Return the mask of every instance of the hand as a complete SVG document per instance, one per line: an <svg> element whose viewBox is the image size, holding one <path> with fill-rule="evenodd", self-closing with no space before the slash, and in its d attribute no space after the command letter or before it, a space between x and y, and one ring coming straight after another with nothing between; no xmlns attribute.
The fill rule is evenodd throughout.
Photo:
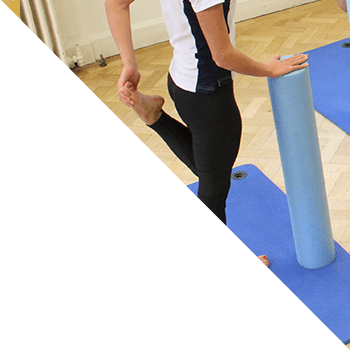
<svg viewBox="0 0 350 350"><path fill-rule="evenodd" d="M117 84L119 96L120 101L129 107L132 107L133 105L132 101L128 97L126 94L126 84L128 84L128 88L136 91L141 77L141 75L137 68L138 67L130 66L125 66L122 72L119 80Z"/></svg>
<svg viewBox="0 0 350 350"><path fill-rule="evenodd" d="M273 78L275 78L284 75L293 71L302 69L307 67L308 65L309 64L304 62L308 59L308 55L304 54L300 54L286 59L280 60L281 56L282 55L279 55L270 60L267 64L269 71L268 77Z"/></svg>

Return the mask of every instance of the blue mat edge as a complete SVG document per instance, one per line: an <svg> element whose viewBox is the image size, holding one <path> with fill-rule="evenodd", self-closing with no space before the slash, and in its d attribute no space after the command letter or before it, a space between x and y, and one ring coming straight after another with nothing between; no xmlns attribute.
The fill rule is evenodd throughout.
<svg viewBox="0 0 350 350"><path fill-rule="evenodd" d="M315 82L315 78L318 74L316 69L313 66L312 62L313 60L313 54L316 52L320 52L328 48L343 44L343 43L350 42L350 38L346 38L314 49L303 52L304 53L309 54L309 58L308 62L310 63L309 68L314 100L315 110L325 117L327 119L346 133L350 135L350 125L345 122L339 121L339 118L335 115L330 116L328 112L324 109L322 105L323 101L319 101L317 96L318 92L317 84ZM350 48L346 48L348 49L350 54ZM316 73L314 73L314 69L316 70ZM321 106L318 104L321 103Z"/></svg>
<svg viewBox="0 0 350 350"><path fill-rule="evenodd" d="M273 185L280 195L285 197L286 202L287 201L287 197L285 193L273 183L273 181L268 178L258 167L252 164L245 164L240 166L232 168L232 174L239 171L245 171L249 172L249 168L253 167L254 168L261 173L270 184ZM272 271L270 271L276 275L276 277L280 279L282 283L283 283L290 289L293 294L297 296L299 300L315 314L320 320L322 322L332 331L328 325L323 321L322 320L319 315L318 315L307 305L305 303L290 287L275 273ZM187 186L195 195L198 186L198 182L193 183ZM348 255L349 253L341 246L335 241L334 241L336 246L336 250L341 252L342 254L346 253ZM350 343L350 339L346 340L345 341L340 339L341 342L346 345ZM248 245L243 242L247 247L251 250L251 249ZM241 241L242 241L240 237L238 237ZM304 270L308 271L310 270L306 269ZM321 268L320 270L324 269L325 268ZM333 263L329 265L329 266L333 264ZM235 180L230 180L233 181Z"/></svg>

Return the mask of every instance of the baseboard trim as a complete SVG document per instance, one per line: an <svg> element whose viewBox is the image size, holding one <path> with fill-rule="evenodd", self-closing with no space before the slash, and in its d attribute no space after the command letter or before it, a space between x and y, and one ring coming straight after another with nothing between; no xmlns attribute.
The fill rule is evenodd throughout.
<svg viewBox="0 0 350 350"><path fill-rule="evenodd" d="M95 62L100 59L101 53L105 58L119 54L118 48L117 47L110 32L110 31L87 37L83 40L79 41L78 44L82 52L84 59L83 65L87 65ZM166 28L163 18L152 20L150 20L137 25L133 26L132 31L133 37L133 41L135 49L145 47L169 40L168 34ZM73 57L76 53L75 45L66 49L65 52L67 57Z"/></svg>

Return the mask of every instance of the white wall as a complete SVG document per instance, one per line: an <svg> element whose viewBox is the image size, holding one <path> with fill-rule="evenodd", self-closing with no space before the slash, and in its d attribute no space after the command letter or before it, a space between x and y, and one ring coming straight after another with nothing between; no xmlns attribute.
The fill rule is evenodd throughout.
<svg viewBox="0 0 350 350"><path fill-rule="evenodd" d="M61 37L63 48L68 56L73 56L76 52L75 47L78 43L84 56L84 64L88 64L94 62L99 58L101 53L105 58L119 53L110 33L105 13L104 0L52 0L56 15ZM131 10L134 44L135 48L143 47L168 40L168 37L162 15L160 5L158 0L137 0L131 6ZM316 0L237 0L236 20L239 21L257 16L291 7Z"/></svg>
<svg viewBox="0 0 350 350"><path fill-rule="evenodd" d="M78 43L84 55L84 65L93 62L99 58L101 53L105 57L109 57L118 53L117 48L110 33L105 12L104 0L52 0L55 11L60 33L63 48L68 56L73 56L76 52L75 47ZM160 5L158 0L137 0L131 6L131 12L134 42L136 48L147 46L164 41L168 39Z"/></svg>

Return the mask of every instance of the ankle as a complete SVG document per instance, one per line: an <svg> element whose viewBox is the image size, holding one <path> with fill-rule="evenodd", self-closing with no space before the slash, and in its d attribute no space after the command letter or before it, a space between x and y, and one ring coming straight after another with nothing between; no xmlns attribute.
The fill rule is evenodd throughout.
<svg viewBox="0 0 350 350"><path fill-rule="evenodd" d="M147 118L146 124L147 126L151 126L157 122L160 118L162 116L163 112L161 109L160 111L156 112L155 113L151 118Z"/></svg>

